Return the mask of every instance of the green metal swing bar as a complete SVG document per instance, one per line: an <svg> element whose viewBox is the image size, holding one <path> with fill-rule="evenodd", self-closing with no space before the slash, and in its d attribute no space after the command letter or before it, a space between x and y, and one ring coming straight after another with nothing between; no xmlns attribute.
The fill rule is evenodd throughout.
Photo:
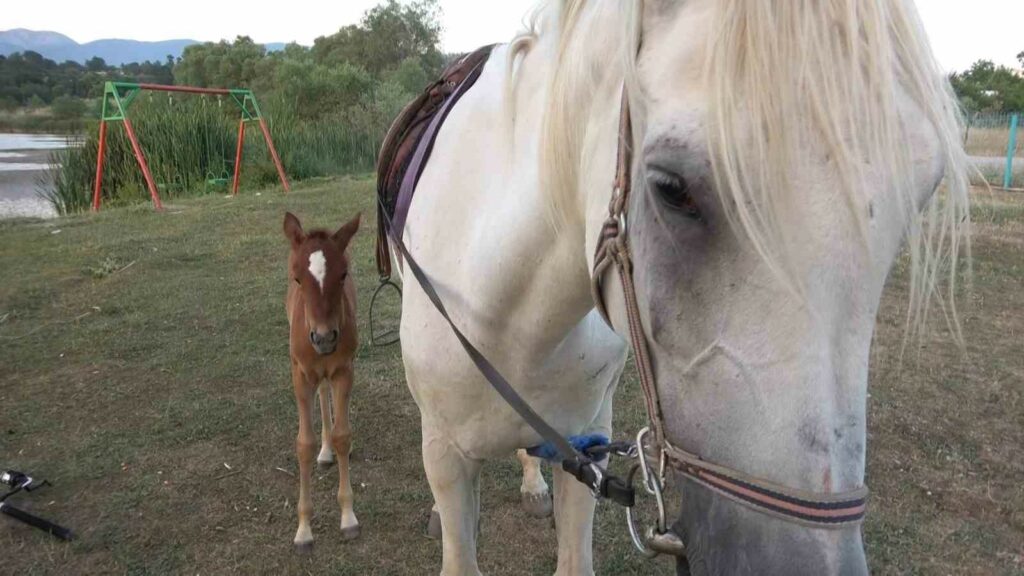
<svg viewBox="0 0 1024 576"><path fill-rule="evenodd" d="M99 131L99 144L92 210L98 212L100 205L102 176L106 144L107 122L119 122L123 124L144 177L156 210L161 210L162 206L156 186L128 115L128 109L135 98L142 90L228 96L240 111L240 118L232 187L232 194L237 196L239 181L246 122L258 122L286 194L291 191L279 156L273 144L269 130L253 92L248 89L231 89L120 82L105 82Z"/></svg>

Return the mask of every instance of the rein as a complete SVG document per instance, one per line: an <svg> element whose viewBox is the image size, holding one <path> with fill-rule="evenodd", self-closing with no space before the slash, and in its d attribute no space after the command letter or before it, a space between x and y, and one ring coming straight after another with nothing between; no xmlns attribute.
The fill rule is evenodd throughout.
<svg viewBox="0 0 1024 576"><path fill-rule="evenodd" d="M840 493L813 492L788 488L705 460L670 443L664 432L664 421L633 279L633 264L630 253L627 229L629 199L632 187L632 132L628 98L624 88L619 123L616 176L608 216L603 225L599 236L592 276L592 294L597 308L608 324L612 326L604 298L603 279L612 267L616 267L621 284L630 337L654 442L646 445L643 431L637 440L637 452L654 454L659 458L658 476L650 478L660 492L664 485L666 465L698 484L718 494L758 511L784 520L817 528L835 528L858 524L865 516L867 492L866 486Z"/></svg>

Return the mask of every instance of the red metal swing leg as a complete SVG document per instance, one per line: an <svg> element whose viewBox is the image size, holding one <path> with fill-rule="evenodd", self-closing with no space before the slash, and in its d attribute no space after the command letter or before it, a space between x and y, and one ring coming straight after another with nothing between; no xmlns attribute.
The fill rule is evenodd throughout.
<svg viewBox="0 0 1024 576"><path fill-rule="evenodd" d="M241 164L243 148L245 136L245 121L244 119L239 122L238 139L237 144L232 189L232 196L237 195L239 186Z"/></svg>
<svg viewBox="0 0 1024 576"><path fill-rule="evenodd" d="M274 162L281 182L286 193L290 193L290 187L286 178L283 167L277 152L274 146L267 126L264 118L260 116L259 123L265 140Z"/></svg>
<svg viewBox="0 0 1024 576"><path fill-rule="evenodd" d="M155 207L158 211L163 209L152 175L147 164L131 123L126 116L123 120L124 126L132 146L134 153L142 171L149 191Z"/></svg>

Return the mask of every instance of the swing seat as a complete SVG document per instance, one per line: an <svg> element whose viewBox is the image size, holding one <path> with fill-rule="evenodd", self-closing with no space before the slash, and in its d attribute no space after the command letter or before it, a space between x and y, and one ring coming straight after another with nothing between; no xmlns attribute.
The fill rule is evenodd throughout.
<svg viewBox="0 0 1024 576"><path fill-rule="evenodd" d="M226 188L233 178L225 168L219 176L212 171L207 173L206 186L208 188L212 187L221 188Z"/></svg>

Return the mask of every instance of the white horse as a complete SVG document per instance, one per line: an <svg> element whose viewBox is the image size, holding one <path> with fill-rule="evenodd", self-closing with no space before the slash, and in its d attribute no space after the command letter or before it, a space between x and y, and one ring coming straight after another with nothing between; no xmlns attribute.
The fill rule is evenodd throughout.
<svg viewBox="0 0 1024 576"><path fill-rule="evenodd" d="M669 437L674 444L712 461L794 489L841 493L864 485L869 348L884 280L906 238L913 260L910 329L922 322L940 269L953 263L967 223L967 188L956 103L932 55L914 7L909 0L645 0L566 0L542 5L527 31L493 52L477 84L457 104L441 130L415 196L403 235L411 251L436 286L455 322L543 417L563 434L611 433L613 395L627 354L623 305L617 281L604 282L614 332L595 311L590 291L593 254L612 192L620 101L625 87L633 110L633 187L628 222L637 291ZM479 574L476 556L480 469L483 461L541 441L487 384L418 285L406 282L400 332L408 385L421 411L423 461L443 527L443 574ZM698 573L854 574L867 572L860 527L828 530L810 528L758 513L681 478L682 512L673 527L686 543L690 569ZM594 499L585 487L557 468L553 473L559 574L591 574ZM945 174L947 195L941 204L929 201Z"/></svg>

